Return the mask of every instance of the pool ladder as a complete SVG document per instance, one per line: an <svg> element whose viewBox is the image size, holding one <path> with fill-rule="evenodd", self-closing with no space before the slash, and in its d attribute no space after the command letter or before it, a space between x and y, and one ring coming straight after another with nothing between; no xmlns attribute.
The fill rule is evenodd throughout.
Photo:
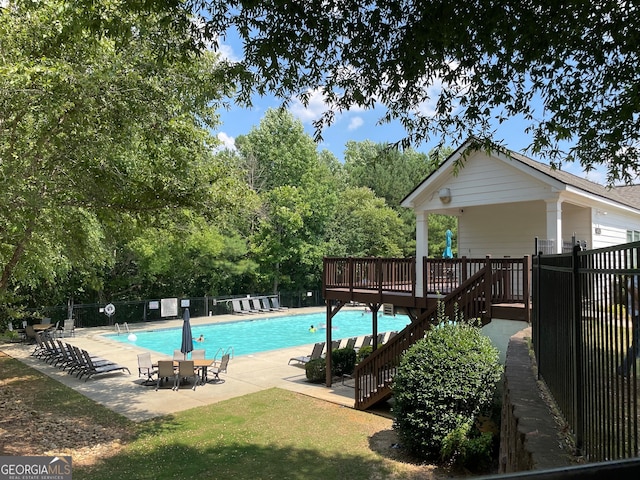
<svg viewBox="0 0 640 480"><path fill-rule="evenodd" d="M115 323L114 327L117 332L117 333L119 336L122 332L119 324L117 323ZM126 333L130 333L129 327L127 322L123 322L123 327L126 331Z"/></svg>
<svg viewBox="0 0 640 480"><path fill-rule="evenodd" d="M229 346L225 351L225 349L221 347L219 348L214 356L213 360L216 361L218 357L218 354L221 354L221 357L229 353L230 355L230 359L234 359L234 350L233 346Z"/></svg>

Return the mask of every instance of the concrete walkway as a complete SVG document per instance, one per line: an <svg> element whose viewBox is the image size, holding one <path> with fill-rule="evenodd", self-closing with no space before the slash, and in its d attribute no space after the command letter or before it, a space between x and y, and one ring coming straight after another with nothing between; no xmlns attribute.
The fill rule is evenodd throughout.
<svg viewBox="0 0 640 480"><path fill-rule="evenodd" d="M102 333L113 333L113 329L99 328L76 329L76 336L62 339L87 350L92 354L117 362L129 368L132 375L119 372L97 376L86 381L78 379L30 355L34 349L34 345L12 344L0 345L0 350L101 404L135 421L139 421L213 403L270 388L278 387L350 407L354 405L354 386L337 382L331 388L307 382L304 367L287 364L290 358L310 354L314 344L232 358L226 375L221 373L222 383L209 383L197 387L195 391L186 386L177 392L168 387L156 391L154 386L142 386L144 378L138 377L137 354L148 350L103 338ZM182 319L166 321L131 325L131 331L182 326ZM232 315L191 318L192 325L243 320L248 318ZM320 312L325 313L325 308L292 309L288 314ZM170 357L153 352L152 361ZM276 314L259 314L251 317L282 316L282 312ZM207 352L208 358L216 352Z"/></svg>

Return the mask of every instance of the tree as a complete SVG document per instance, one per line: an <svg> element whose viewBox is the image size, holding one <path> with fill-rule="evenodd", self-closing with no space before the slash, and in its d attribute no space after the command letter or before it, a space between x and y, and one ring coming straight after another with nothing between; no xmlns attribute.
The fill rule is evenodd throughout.
<svg viewBox="0 0 640 480"><path fill-rule="evenodd" d="M163 217L155 214L185 207L210 211L221 197L215 185L222 173L212 162L211 149L216 141L209 131L216 123L214 107L226 90L214 54L157 56L161 49L193 41L187 25L166 22L158 14L136 15L120 10L113 4L96 4L83 14L87 17L98 11L101 21L114 21L110 35L98 35L78 21L78 6L55 0L38 2L6 1L0 15L0 112L0 176L4 182L0 194L0 295L24 287L32 288L79 271L94 272L113 263L111 234L126 223L143 224ZM126 21L130 29L115 28Z"/></svg>
<svg viewBox="0 0 640 480"><path fill-rule="evenodd" d="M252 166L253 176L252 182L259 192L283 186L300 186L309 173L318 167L317 148L312 138L305 134L303 124L297 121L288 111L269 109L261 120L259 126L255 127L245 136L239 136L236 140L236 145L241 154L250 162L255 162L255 166Z"/></svg>
<svg viewBox="0 0 640 480"><path fill-rule="evenodd" d="M348 141L345 148L345 161L344 168L348 174L351 185L358 187L367 187L373 190L377 196L385 199L388 206L400 210L400 202L430 173L439 166L439 157L435 155L429 156L410 149L403 151L398 150L387 144L368 141L358 142Z"/></svg>
<svg viewBox="0 0 640 480"><path fill-rule="evenodd" d="M330 245L328 255L343 256L366 257L370 256L397 257L402 256L402 247L406 239L403 233L402 222L397 213L385 204L384 199L376 197L370 189L363 187L355 188L351 187L340 193L335 216L327 231L327 240Z"/></svg>
<svg viewBox="0 0 640 480"><path fill-rule="evenodd" d="M328 107L317 127L330 124L337 112L356 107L371 108L380 103L386 110L380 121L399 120L408 131L403 146L438 136L443 142L448 138L475 136L484 147L492 145L492 123L518 116L526 121L533 136L530 151L547 157L557 165L576 159L587 170L601 164L608 167L608 181L631 180L639 169L640 133L637 123L640 112L639 61L640 10L635 3L540 0L535 2L477 0L471 3L434 0L425 2L340 0L312 0L302 3L201 0L193 2L198 9L204 7L208 32L221 38L233 28L244 42L244 60L229 67L241 84L240 100L250 104L252 94L272 92L287 102L294 95L306 102L312 90L321 89ZM567 153L561 150L566 141L569 145Z"/></svg>
<svg viewBox="0 0 640 480"><path fill-rule="evenodd" d="M337 199L337 190L342 169L337 160L326 152L319 154L315 142L304 131L303 125L288 112L281 110L268 110L258 126L253 128L247 135L238 137L236 143L241 160L247 174L247 180L263 202L251 238L251 255L258 264L259 286L276 292L282 288L318 288L320 282L326 225L331 220Z"/></svg>

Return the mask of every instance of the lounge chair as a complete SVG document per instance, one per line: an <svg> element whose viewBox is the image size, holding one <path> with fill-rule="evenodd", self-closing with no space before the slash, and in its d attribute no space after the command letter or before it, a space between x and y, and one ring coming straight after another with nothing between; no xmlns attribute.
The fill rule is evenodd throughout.
<svg viewBox="0 0 640 480"><path fill-rule="evenodd" d="M250 300L254 310L261 312L266 312L270 310L268 310L263 308L260 302L260 299L256 298L254 298Z"/></svg>
<svg viewBox="0 0 640 480"><path fill-rule="evenodd" d="M366 335L363 339L363 340L362 344L358 347L355 348L356 351L360 350L361 348L366 347L372 346L373 335Z"/></svg>
<svg viewBox="0 0 640 480"><path fill-rule="evenodd" d="M331 342L331 346L332 350L335 350L340 348L341 340L334 340Z"/></svg>
<svg viewBox="0 0 640 480"><path fill-rule="evenodd" d="M260 299L261 304L264 311L277 311L273 308L272 308L267 297L264 297Z"/></svg>
<svg viewBox="0 0 640 480"><path fill-rule="evenodd" d="M357 340L357 337L352 337L347 340L347 343L345 348L350 349L355 349L355 344Z"/></svg>
<svg viewBox="0 0 640 480"><path fill-rule="evenodd" d="M241 305L240 300L232 300L232 303L233 313L238 314L250 314L251 312L247 310L244 309Z"/></svg>
<svg viewBox="0 0 640 480"><path fill-rule="evenodd" d="M256 314L254 313L259 313L259 310L252 309L249 299L242 299L241 302L243 310L249 313Z"/></svg>
<svg viewBox="0 0 640 480"><path fill-rule="evenodd" d="M86 363L83 372L80 376L81 379L85 374L87 377L85 382L90 378L95 375L114 372L117 371L125 371L130 375L130 370L125 366L105 360L99 363L95 362L87 350L81 350Z"/></svg>
<svg viewBox="0 0 640 480"><path fill-rule="evenodd" d="M193 378L193 385L192 389L195 390L200 378L196 369L195 368L193 360L183 360L178 363L178 370L176 375L176 379L174 389L178 391L180 383L184 379Z"/></svg>
<svg viewBox="0 0 640 480"><path fill-rule="evenodd" d="M163 379L167 379L172 378L173 382L172 390L174 390L176 385L176 374L174 370L174 364L172 360L160 360L157 364L157 378L156 391L158 390Z"/></svg>
<svg viewBox="0 0 640 480"><path fill-rule="evenodd" d="M214 375L211 381L218 382L222 381L219 376L220 373L227 373L228 364L230 359L230 355L228 353L223 355L218 365L213 365L207 369L207 382L208 380L208 374L211 373Z"/></svg>
<svg viewBox="0 0 640 480"><path fill-rule="evenodd" d="M286 307L280 306L279 301L280 300L276 297L271 297L272 308L279 311L283 311L288 310L288 307Z"/></svg>
<svg viewBox="0 0 640 480"><path fill-rule="evenodd" d="M319 342L314 345L311 355L306 356L291 357L288 363L289 365L292 361L296 361L302 364L305 364L314 359L320 358L324 349L325 342Z"/></svg>
<svg viewBox="0 0 640 480"><path fill-rule="evenodd" d="M138 361L138 365L139 377L147 376L143 384L144 385L150 384L148 383L153 381L153 375L157 373L157 369L153 367L150 353L146 352L137 355Z"/></svg>

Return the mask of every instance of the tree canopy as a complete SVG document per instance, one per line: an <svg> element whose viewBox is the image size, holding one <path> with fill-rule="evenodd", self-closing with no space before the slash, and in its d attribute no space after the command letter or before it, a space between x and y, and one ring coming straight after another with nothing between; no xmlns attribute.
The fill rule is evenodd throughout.
<svg viewBox="0 0 640 480"><path fill-rule="evenodd" d="M213 163L211 149L216 140L209 131L216 123L215 106L227 88L219 80L214 54L176 56L162 59L157 56L158 44L189 42L191 31L164 24L159 14L130 15L129 44L104 36L75 23L73 6L58 0L35 2L8 2L0 12L0 173L0 295L17 284L37 287L39 283L64 280L74 270L88 277L113 263L114 240L128 225L162 223L164 216L176 208L187 207L210 211L220 202L214 184L227 173ZM97 6L92 11L100 10L103 19L115 14L106 4Z"/></svg>
<svg viewBox="0 0 640 480"><path fill-rule="evenodd" d="M216 43L233 31L243 40L244 59L228 68L239 80L239 101L250 103L252 95L270 92L287 101L297 95L304 101L319 88L328 106L317 125L318 131L333 120L336 113L356 107L372 108L381 104L387 111L379 118L383 122L399 120L407 131L403 146L433 138L457 140L473 136L485 147L495 146L493 126L515 115L525 120L532 138L530 152L550 159L553 165L576 160L587 170L605 164L610 183L633 180L640 169L640 64L639 57L640 11L635 2L619 2L478 0L465 2L388 0L309 0L305 2L194 0L193 8L205 15L206 31Z"/></svg>

